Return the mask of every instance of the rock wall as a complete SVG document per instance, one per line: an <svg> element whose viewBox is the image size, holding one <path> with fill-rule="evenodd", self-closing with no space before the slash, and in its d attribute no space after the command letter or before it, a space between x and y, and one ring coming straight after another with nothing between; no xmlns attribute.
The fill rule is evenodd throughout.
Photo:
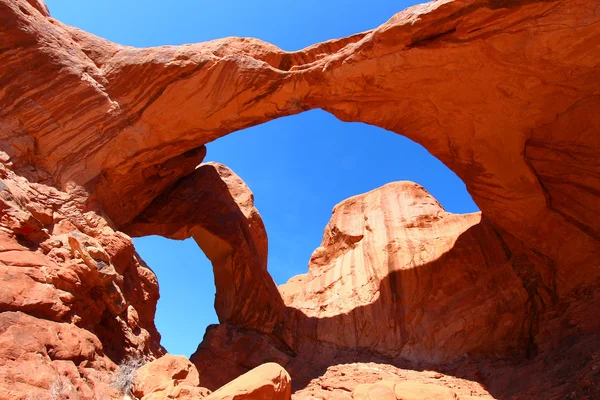
<svg viewBox="0 0 600 400"><path fill-rule="evenodd" d="M297 52L287 52L255 39L229 38L199 44L138 49L112 43L54 20L41 0L0 0L0 269L3 282L0 292L0 395L8 398L50 390L51 385L76 392L84 399L111 395L108 379L116 364L132 353L152 359L163 353L153 319L159 289L154 275L136 255L128 235L162 234L174 238L194 237L213 263L218 293L215 305L222 325L209 329L193 360L210 389L268 360L284 364L297 383L320 375L333 359L372 361L376 357L417 368L433 364L470 372L465 356L480 371L502 371L506 377L470 377L487 383L498 397L532 392L564 397L579 382L597 378L598 314L599 261L600 113L600 13L595 0L549 1L441 0L409 8L372 31L318 44ZM248 188L224 165L196 167L205 156L205 144L233 131L313 108L321 108L346 121L363 121L406 136L422 144L462 178L483 214L455 215L444 212L434 199L413 183L395 183L338 204L306 274L277 289L266 271L266 235ZM182 220L182 213L201 204L213 212ZM517 379L525 371L539 371L527 382ZM47 372L31 375L32 366Z"/></svg>
<svg viewBox="0 0 600 400"><path fill-rule="evenodd" d="M122 230L133 236L159 235L174 239L193 238L203 250L213 265L216 289L215 308L220 321L230 323L238 327L266 332L271 332L280 327L284 316L285 306L273 280L267 271L267 234L262 220L254 205L253 195L245 183L226 166L215 163L206 163L197 168L192 174L180 180L165 193L157 198L137 217Z"/></svg>
<svg viewBox="0 0 600 400"><path fill-rule="evenodd" d="M312 254L308 274L295 277L280 288L289 307L300 311L309 321L298 323L301 337L308 337L314 341L352 349L367 349L388 357L435 364L454 360L464 354L505 352L509 349L525 348L529 339L528 321L537 317L528 314L528 295L496 230L480 213L461 215L447 213L421 186L410 182L396 182L365 194L353 197L337 205L326 228L322 245ZM546 301L551 302L551 293L542 292Z"/></svg>
<svg viewBox="0 0 600 400"><path fill-rule="evenodd" d="M96 399L117 396L110 384L115 365L131 354L151 359L165 353L153 322L158 298L158 283L154 274L136 254L131 239L123 233L114 230L103 216L85 209L85 196L82 192L68 194L53 187L29 181L11 171L12 163L5 158L0 170L0 399L43 398L53 390L61 398Z"/></svg>
<svg viewBox="0 0 600 400"><path fill-rule="evenodd" d="M270 329L268 325L254 327L238 325L224 319L221 325L210 327L192 360L204 378L203 385L216 389L249 369L273 360L286 367L300 392L328 394L320 378L332 364L376 362L395 365L406 370L438 369L452 375L484 383L493 396L523 396L528 390L533 399L552 391L559 398L576 385L598 374L600 360L597 348L599 324L593 316L600 304L598 295L588 290L565 299L558 298L553 281L548 282L543 274L551 274L544 259L497 228L479 213L459 215L446 212L421 186L411 182L396 182L343 201L334 208L321 245L311 256L308 273L294 277L278 288L286 307L281 329ZM356 375L352 368L341 366L342 374ZM532 375L540 379L536 384L528 384ZM278 305L279 296L274 296L270 302ZM544 365L556 365L555 369L544 370ZM569 369L575 362L585 366ZM251 265L249 260L238 265ZM397 380L403 373L393 375Z"/></svg>

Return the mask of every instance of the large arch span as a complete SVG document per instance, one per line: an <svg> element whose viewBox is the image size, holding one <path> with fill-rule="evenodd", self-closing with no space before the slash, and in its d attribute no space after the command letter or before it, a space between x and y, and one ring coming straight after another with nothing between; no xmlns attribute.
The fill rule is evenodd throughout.
<svg viewBox="0 0 600 400"><path fill-rule="evenodd" d="M3 13L14 21L14 35L7 35L7 44L20 51L2 54L5 66L15 65L11 54L30 60L29 66L9 67L3 77L7 95L19 90L3 109L3 116L20 115L19 120L7 117L5 135L27 135L35 140L35 147L23 149L34 164L48 172L59 187L85 187L94 197L118 227L132 220L168 185L191 172L203 155L202 145L233 131L312 108L321 108L346 121L362 121L396 132L417 141L459 175L483 213L496 224L557 263L559 290L564 294L584 278L573 265L589 264L598 234L596 191L597 166L590 162L598 148L597 51L584 40L575 41L572 28L550 29L567 19L580 38L592 38L598 23L588 2L529 1L495 2L482 1L439 1L409 8L374 30L289 53L255 39L232 38L191 45L138 49L120 46L32 12L18 2L3 4ZM63 103L54 101L59 94L47 95L49 86L65 92ZM70 49L62 58L53 56L66 46ZM10 149L15 157L23 148ZM572 133L565 139L565 129Z"/></svg>

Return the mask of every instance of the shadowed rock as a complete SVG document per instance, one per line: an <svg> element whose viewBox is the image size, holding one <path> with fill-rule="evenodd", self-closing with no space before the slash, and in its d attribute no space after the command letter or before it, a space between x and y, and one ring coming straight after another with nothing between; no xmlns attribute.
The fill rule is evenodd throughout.
<svg viewBox="0 0 600 400"><path fill-rule="evenodd" d="M130 225L123 227L124 231L133 236L158 235L174 239L182 239L193 237L212 263L215 279L216 291L215 308L220 322L270 333L279 325L284 317L284 304L274 282L267 271L267 237L263 222L254 205L253 195L245 183L226 166L214 163L208 163L200 166L190 175L180 180L164 194L156 199Z"/></svg>

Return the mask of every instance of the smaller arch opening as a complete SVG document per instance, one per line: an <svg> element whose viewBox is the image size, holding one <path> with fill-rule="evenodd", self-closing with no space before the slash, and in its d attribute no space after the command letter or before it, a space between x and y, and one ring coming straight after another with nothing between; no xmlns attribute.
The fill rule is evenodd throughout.
<svg viewBox="0 0 600 400"><path fill-rule="evenodd" d="M158 277L160 298L158 302L155 323L157 328L161 335L161 343L169 353L189 357L196 349L208 325L219 323L213 304L216 290L213 277L211 262L193 239L179 240L168 239L160 236L152 235L133 239L137 251Z"/></svg>

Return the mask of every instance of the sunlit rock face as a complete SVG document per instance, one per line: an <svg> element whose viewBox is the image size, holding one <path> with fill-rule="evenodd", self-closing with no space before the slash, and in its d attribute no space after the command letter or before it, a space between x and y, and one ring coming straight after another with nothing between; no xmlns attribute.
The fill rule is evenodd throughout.
<svg viewBox="0 0 600 400"><path fill-rule="evenodd" d="M251 329L222 320L222 325L210 327L192 359L203 376L207 387L218 387L253 367L268 361L277 361L289 371L300 394L327 396L332 387L347 388L349 376L359 375L355 367L341 366L338 374L326 379L320 378L332 364L377 362L368 379L401 379L409 374L406 370L438 369L455 376L486 383L485 396L525 395L538 396L552 388L557 399L570 384L561 387L552 383L565 379L586 381L586 376L597 370L566 369L574 360L566 361L560 354L596 354L598 326L589 313L599 306L592 292L582 293L579 301L561 302L552 288L544 283L546 260L497 227L479 213L460 215L446 212L434 198L419 185L411 182L396 182L345 200L334 208L321 245L311 256L308 273L294 277L278 288L286 307L281 329L269 329L267 325ZM402 369L388 372L380 367L384 364L394 364ZM580 339L565 346L565 340L556 337L566 335ZM542 372L541 366L551 362L556 368ZM533 385L526 382L533 373L540 381ZM585 363L589 369L599 362L590 358ZM279 304L279 296L273 296L271 304ZM452 381L441 386L453 387Z"/></svg>
<svg viewBox="0 0 600 400"><path fill-rule="evenodd" d="M153 321L158 297L158 283L154 274L136 254L131 239L126 235L115 230L100 213L86 208L86 196L81 192L66 193L48 185L31 181L13 171L14 164L5 158L0 167L0 399L46 398L50 392L61 398L99 399L118 396L117 391L110 385L115 364L129 356L153 358L164 353Z"/></svg>
<svg viewBox="0 0 600 400"><path fill-rule="evenodd" d="M0 398L47 394L52 388L88 399L118 396L110 381L115 365L131 354L153 359L164 354L153 320L158 294L157 279L135 252L129 235L163 234L168 237L194 237L214 264L217 287L216 308L222 325L210 328L193 359L204 385L212 389L267 361L276 361L288 368L293 384L327 391L327 380L317 380L333 363L379 360L417 369L434 366L486 384L494 397L598 397L600 249L599 233L600 131L600 14L595 0L540 1L441 0L409 8L376 29L289 53L256 39L229 38L199 44L138 49L115 44L54 20L41 0L0 0L0 277ZM406 136L422 144L462 178L482 213L467 215L448 214L420 186L406 182L394 183L338 204L307 272L277 289L266 270L266 234L248 187L224 165L201 166L207 143L234 131L313 108L321 108L346 121L366 122ZM200 203L212 212L203 214Z"/></svg>
<svg viewBox="0 0 600 400"><path fill-rule="evenodd" d="M480 213L458 215L445 212L438 202L420 186L411 182L397 182L346 200L335 207L320 247L312 254L308 274L295 277L280 287L287 304L308 318L300 329L301 335L317 342L355 349L368 349L388 357L433 363L453 361L467 353L493 352L526 347L529 332L524 332L527 320L534 318L527 306L528 296L497 231Z"/></svg>

